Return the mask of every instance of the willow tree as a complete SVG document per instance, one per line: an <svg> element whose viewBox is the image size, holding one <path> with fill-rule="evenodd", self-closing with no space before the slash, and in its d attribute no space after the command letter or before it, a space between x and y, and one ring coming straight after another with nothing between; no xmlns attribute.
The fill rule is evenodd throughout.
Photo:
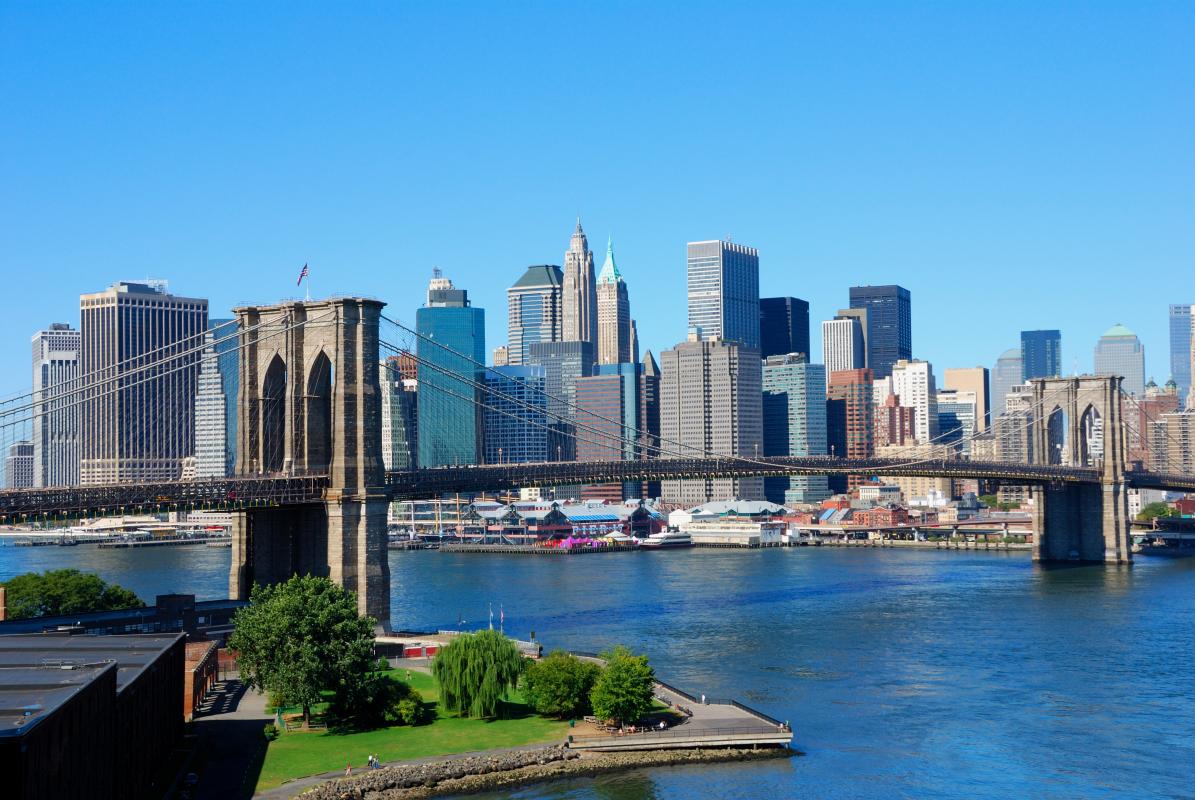
<svg viewBox="0 0 1195 800"><path fill-rule="evenodd" d="M467 717L484 718L497 716L501 708L501 700L516 686L523 664L522 656L513 641L496 631L485 630L475 633L461 634L440 650L432 664L432 672L439 685L441 701L448 710Z"/></svg>

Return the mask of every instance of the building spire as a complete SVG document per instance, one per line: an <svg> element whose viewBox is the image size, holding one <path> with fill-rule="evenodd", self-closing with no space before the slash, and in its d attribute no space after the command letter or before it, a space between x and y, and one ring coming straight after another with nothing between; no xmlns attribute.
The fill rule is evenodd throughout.
<svg viewBox="0 0 1195 800"><path fill-rule="evenodd" d="M613 283L621 281L622 278L615 261L611 235L608 240L607 252L606 259L598 277L598 283Z"/></svg>

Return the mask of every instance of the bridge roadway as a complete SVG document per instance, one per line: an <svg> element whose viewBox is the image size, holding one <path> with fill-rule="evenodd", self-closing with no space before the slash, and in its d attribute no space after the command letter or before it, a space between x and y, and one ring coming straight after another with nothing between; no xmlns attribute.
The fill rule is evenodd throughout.
<svg viewBox="0 0 1195 800"><path fill-rule="evenodd" d="M977 478L1012 484L1094 484L1100 481L1098 469L957 460L855 459L816 457L764 457L748 460L702 458L596 462L560 462L431 468L387 473L387 488L395 500L424 499L452 493L494 492L525 487L654 480L800 475L858 474L873 476ZM11 524L29 520L190 509L236 510L321 503L330 483L324 474L237 477L192 481L0 490L0 522ZM1195 476L1131 471L1124 474L1129 486L1195 492Z"/></svg>

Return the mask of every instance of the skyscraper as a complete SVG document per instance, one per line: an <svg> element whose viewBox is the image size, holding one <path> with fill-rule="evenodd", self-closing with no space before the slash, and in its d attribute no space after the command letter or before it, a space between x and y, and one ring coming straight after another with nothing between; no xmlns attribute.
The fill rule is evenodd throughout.
<svg viewBox="0 0 1195 800"><path fill-rule="evenodd" d="M1021 332L1022 381L1037 378L1059 377L1062 373L1061 350L1061 334L1059 330L1034 330Z"/></svg>
<svg viewBox="0 0 1195 800"><path fill-rule="evenodd" d="M1195 335L1193 308L1192 304L1170 304L1169 312L1170 373L1177 385L1180 401L1185 401L1192 386L1192 342Z"/></svg>
<svg viewBox="0 0 1195 800"><path fill-rule="evenodd" d="M482 414L476 385L481 383L486 349L484 309L470 306L466 290L456 288L436 270L429 287L427 304L416 311L416 328L420 338L417 345L418 366L417 417L419 426L417 463L421 467L429 467L479 463L482 455Z"/></svg>
<svg viewBox="0 0 1195 800"><path fill-rule="evenodd" d="M81 337L80 368L84 390L80 411L80 482L86 484L175 480L181 476L181 460L194 454L194 397L196 392L202 340L207 327L208 300L170 295L164 281L148 283L117 282L104 291L80 296Z"/></svg>
<svg viewBox="0 0 1195 800"><path fill-rule="evenodd" d="M632 344L632 329L627 288L615 262L611 238L608 242L606 258L597 281L597 361L601 364L633 363Z"/></svg>
<svg viewBox="0 0 1195 800"><path fill-rule="evenodd" d="M751 458L762 454L762 369L758 350L735 342L699 339L694 332L689 340L661 353L660 407L661 437L665 448L687 456L702 457L710 453ZM662 492L665 502L690 506L713 500L744 499L762 499L762 478L740 479L694 479L662 481Z"/></svg>
<svg viewBox="0 0 1195 800"><path fill-rule="evenodd" d="M699 329L703 339L721 338L758 350L760 342L759 267L758 250L731 242L715 240L689 243L687 248L688 322L690 330Z"/></svg>
<svg viewBox="0 0 1195 800"><path fill-rule="evenodd" d="M838 371L860 369L864 367L865 359L865 352L862 326L858 318L838 316L834 320L822 321L823 359L828 384L829 376Z"/></svg>
<svg viewBox="0 0 1195 800"><path fill-rule="evenodd" d="M993 418L1005 411L1005 399L1011 391L1014 386L1023 383L1023 363L1020 348L1008 349L998 358L992 371L990 384L991 392L990 408Z"/></svg>
<svg viewBox="0 0 1195 800"><path fill-rule="evenodd" d="M866 363L876 378L889 377L894 364L900 359L912 359L911 293L906 289L897 285L851 287L849 291L849 304L852 309L866 308L868 312L867 349Z"/></svg>
<svg viewBox="0 0 1195 800"><path fill-rule="evenodd" d="M34 444L26 439L14 443L9 446L5 460L5 487L11 489L28 488L33 486L34 474Z"/></svg>
<svg viewBox="0 0 1195 800"><path fill-rule="evenodd" d="M80 332L63 323L54 323L48 329L37 332L32 338L33 394L32 442L33 446L33 487L70 486L79 483L78 415L77 396L57 397L78 388Z"/></svg>
<svg viewBox="0 0 1195 800"><path fill-rule="evenodd" d="M1145 376L1145 358L1143 346L1136 334L1121 324L1117 323L1100 337L1094 352L1094 366L1096 375L1114 375L1123 377L1122 389L1140 399L1144 396Z"/></svg>
<svg viewBox="0 0 1195 800"><path fill-rule="evenodd" d="M386 358L379 366L379 386L381 391L382 439L382 457L386 470L398 470L411 469L417 467L418 445L418 400L417 379L403 376L403 356L394 355Z"/></svg>
<svg viewBox="0 0 1195 800"><path fill-rule="evenodd" d="M570 245L564 260L562 307L562 331L559 341L589 341L597 347L598 312L593 253L588 248L587 239L578 216L576 228L570 240Z"/></svg>
<svg viewBox="0 0 1195 800"><path fill-rule="evenodd" d="M975 432L985 432L991 424L992 412L989 369L983 367L971 368L946 368L944 376L944 389L974 393L975 398Z"/></svg>
<svg viewBox="0 0 1195 800"><path fill-rule="evenodd" d="M936 383L930 363L922 360L901 360L895 363L892 370L893 391L900 399L901 405L916 409L915 424L918 444L935 443L939 432L936 396L937 392Z"/></svg>
<svg viewBox="0 0 1195 800"><path fill-rule="evenodd" d="M764 360L762 371L763 454L767 456L801 456L826 455L827 449L825 366L811 363L801 354L771 355ZM764 485L765 497L771 502L779 504L816 503L830 496L829 484L825 476L765 477Z"/></svg>
<svg viewBox="0 0 1195 800"><path fill-rule="evenodd" d="M544 375L544 393L548 395L547 410L553 433L549 440L548 460L569 461L576 459L576 380L592 374L594 360L592 343L588 341L535 342L529 347L528 363L542 366Z"/></svg>
<svg viewBox="0 0 1195 800"><path fill-rule="evenodd" d="M860 368L837 371L830 374L826 394L827 442L832 455L851 458L868 458L875 454L874 430L873 377L870 369ZM848 487L853 488L861 482L861 476L852 475L844 482L841 476L834 476L830 483L831 487L841 490Z"/></svg>
<svg viewBox="0 0 1195 800"><path fill-rule="evenodd" d="M634 459L639 451L638 439L640 401L638 384L643 365L626 362L617 364L599 364L593 375L576 379L577 421L583 428L578 431L577 461L609 461ZM638 482L628 483L601 484L586 486L581 493L583 498L620 502L626 497L639 496L640 488Z"/></svg>
<svg viewBox="0 0 1195 800"><path fill-rule="evenodd" d="M537 365L497 367L486 371L485 382L488 389L495 390L486 394L484 416L485 462L491 464L541 462L549 460L549 420L547 414L547 399L544 394L544 368Z"/></svg>
<svg viewBox="0 0 1195 800"><path fill-rule="evenodd" d="M213 330L212 320L205 335L194 402L195 446L195 477L202 479L228 476L229 472L227 419L228 405L236 403L236 397L228 398L225 388L215 341L220 333L234 333L235 329L229 326L221 331Z"/></svg>
<svg viewBox="0 0 1195 800"><path fill-rule="evenodd" d="M800 353L806 355L806 360L811 361L810 340L809 302L793 297L760 298L760 338L761 356L766 359L770 356Z"/></svg>
<svg viewBox="0 0 1195 800"><path fill-rule="evenodd" d="M649 349L644 354L640 367L639 380L639 417L638 453L640 458L659 458L663 449L661 441L660 414L660 370L652 353ZM661 491L660 481L648 481L641 484L641 495L644 499L660 497Z"/></svg>
<svg viewBox="0 0 1195 800"><path fill-rule="evenodd" d="M938 443L945 444L958 444L962 453L969 454L972 437L976 434L979 416L977 395L973 391L954 389L941 389L936 395L939 434Z"/></svg>
<svg viewBox="0 0 1195 800"><path fill-rule="evenodd" d="M552 265L539 265L529 267L518 281L508 289L508 361L511 366L528 363L527 359L530 346L538 342L553 342L562 341L562 275L559 267Z"/></svg>

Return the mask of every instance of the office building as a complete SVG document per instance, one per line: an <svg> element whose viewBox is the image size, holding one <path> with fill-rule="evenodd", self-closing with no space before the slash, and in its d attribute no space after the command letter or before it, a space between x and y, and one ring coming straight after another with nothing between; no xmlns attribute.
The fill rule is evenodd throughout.
<svg viewBox="0 0 1195 800"><path fill-rule="evenodd" d="M1033 388L1031 384L1022 383L1013 386L1006 397L1003 412L996 416L993 427L996 438L997 461L1013 463L1033 463L1034 443ZM997 493L999 502L1021 504L1027 502L1030 496L1030 486L1001 483Z"/></svg>
<svg viewBox="0 0 1195 800"><path fill-rule="evenodd" d="M404 377L403 356L394 355L387 357L379 366L379 385L381 393L382 443L382 456L386 471L412 469L418 465L418 380Z"/></svg>
<svg viewBox="0 0 1195 800"><path fill-rule="evenodd" d="M1061 333L1057 330L1034 330L1021 332L1022 381L1037 378L1048 378L1057 377L1062 374L1061 351Z"/></svg>
<svg viewBox="0 0 1195 800"><path fill-rule="evenodd" d="M593 375L576 379L576 388L578 434L576 449L577 461L603 461L634 460L639 452L638 438L640 403L639 381L642 365L630 363L598 364ZM585 486L582 491L582 498L621 502L624 498L639 497L640 491L638 483L615 483Z"/></svg>
<svg viewBox="0 0 1195 800"><path fill-rule="evenodd" d="M908 360L912 358L911 292L897 285L851 287L849 291L849 304L852 309L867 309L866 356L866 365L877 379L891 376L893 365L899 360Z"/></svg>
<svg viewBox="0 0 1195 800"><path fill-rule="evenodd" d="M100 292L80 296L81 337L80 363L83 391L80 407L80 483L89 484L178 480L183 458L194 455L194 405L203 339L208 323L208 300L169 295L165 281L143 283L119 282Z"/></svg>
<svg viewBox="0 0 1195 800"><path fill-rule="evenodd" d="M515 284L508 289L508 364L513 365L527 364L530 346L535 343L562 341L562 275L560 267L553 265L539 265L529 267Z"/></svg>
<svg viewBox="0 0 1195 800"><path fill-rule="evenodd" d="M492 361L492 366L501 367L509 365L509 348L506 344L493 348Z"/></svg>
<svg viewBox="0 0 1195 800"><path fill-rule="evenodd" d="M764 359L762 374L763 452L765 456L810 456L827 454L826 403L824 365L810 364L802 352L785 355L773 355ZM832 494L825 476L765 477L764 486L766 500L780 505L819 502Z"/></svg>
<svg viewBox="0 0 1195 800"><path fill-rule="evenodd" d="M875 432L874 439L876 447L891 445L910 445L916 443L916 408L900 405L900 398L894 394L885 394L875 408ZM873 401L875 396L873 391Z"/></svg>
<svg viewBox="0 0 1195 800"><path fill-rule="evenodd" d="M1144 396L1145 378L1145 360L1144 347L1135 333L1118 323L1104 333L1097 343L1094 353L1094 362L1095 374L1118 376L1122 377L1122 390L1140 399Z"/></svg>
<svg viewBox="0 0 1195 800"><path fill-rule="evenodd" d="M1171 377L1162 389L1151 379L1146 385L1144 395L1136 403L1124 405L1123 410L1127 424L1126 431L1129 441L1129 462L1140 461L1146 469L1157 469L1157 461L1152 446L1150 424L1161 419L1164 415L1178 412L1181 408L1181 400L1176 382Z"/></svg>
<svg viewBox="0 0 1195 800"><path fill-rule="evenodd" d="M1005 399L1011 391L1013 387L1024 382L1023 371L1023 362L1020 348L1006 350L998 359L991 373L990 386L991 390L990 409L993 417L997 416L1005 410Z"/></svg>
<svg viewBox="0 0 1195 800"><path fill-rule="evenodd" d="M943 389L938 391L936 398L939 434L938 442L942 444L957 445L960 452L969 455L971 440L977 432L979 415L978 408L978 399L975 392L952 389Z"/></svg>
<svg viewBox="0 0 1195 800"><path fill-rule="evenodd" d="M689 242L687 249L688 320L689 330L698 330L703 338L735 342L758 351L760 343L759 262L757 249L726 241Z"/></svg>
<svg viewBox="0 0 1195 800"><path fill-rule="evenodd" d="M6 488L11 489L29 488L34 486L34 446L31 441L23 440L14 443L8 447L7 454L5 459L4 484Z"/></svg>
<svg viewBox="0 0 1195 800"><path fill-rule="evenodd" d="M971 368L949 368L945 370L943 386L944 390L953 390L972 393L975 399L975 424L974 431L978 433L985 432L991 425L992 411L989 370L984 367L973 367Z"/></svg>
<svg viewBox="0 0 1195 800"><path fill-rule="evenodd" d="M915 424L918 444L926 444L935 442L938 435L938 419L936 399L937 389L932 367L928 362L921 360L905 360L901 359L893 365L892 372L893 393L899 397L901 404L916 409Z"/></svg>
<svg viewBox="0 0 1195 800"><path fill-rule="evenodd" d="M794 297L774 297L759 299L760 317L760 339L761 357L766 358L777 355L782 356L793 353L802 354L811 362L809 306L808 302Z"/></svg>
<svg viewBox="0 0 1195 800"><path fill-rule="evenodd" d="M79 385L79 364L80 332L63 323L54 323L47 329L35 333L32 338L33 394L32 440L34 451L33 486L43 487L75 485L79 483L79 436L78 394L71 394Z"/></svg>
<svg viewBox="0 0 1195 800"><path fill-rule="evenodd" d="M603 364L632 363L634 359L632 338L633 334L627 287L615 262L611 238L608 244L606 258L597 281L597 362Z"/></svg>
<svg viewBox="0 0 1195 800"><path fill-rule="evenodd" d="M762 453L762 370L758 349L735 342L702 338L694 331L687 340L660 354L660 431L664 446L684 456L705 457L711 454L752 458ZM747 499L758 500L763 496L762 478L739 479L694 479L662 481L662 494L664 502L689 507L713 500Z"/></svg>
<svg viewBox="0 0 1195 800"><path fill-rule="evenodd" d="M537 342L529 347L529 363L542 366L549 424L553 429L549 442L548 460L569 461L576 459L576 383L578 379L592 374L594 359L594 347L592 342L586 341Z"/></svg>
<svg viewBox="0 0 1195 800"><path fill-rule="evenodd" d="M835 372L860 369L864 368L865 358L865 350L862 324L858 318L846 316L836 316L834 320L822 321L823 359L827 379Z"/></svg>
<svg viewBox="0 0 1195 800"><path fill-rule="evenodd" d="M667 456L668 445L661 441L660 412L660 384L661 376L657 362L650 350L644 353L639 374L639 413L638 452L640 458L658 458ZM646 499L655 499L661 497L661 485L659 481L646 481L641 484L641 498Z"/></svg>
<svg viewBox="0 0 1195 800"><path fill-rule="evenodd" d="M592 252L588 248L587 239L578 217L576 228L570 239L570 245L564 259L561 320L562 332L557 339L542 338L537 341L588 341L597 347L598 329L598 302L595 281L594 261Z"/></svg>
<svg viewBox="0 0 1195 800"><path fill-rule="evenodd" d="M868 458L875 454L874 432L873 376L869 368L835 371L829 377L826 393L826 409L828 446L831 455L850 458ZM830 486L838 492L859 485L863 479L861 475L831 476Z"/></svg>
<svg viewBox="0 0 1195 800"><path fill-rule="evenodd" d="M483 309L470 306L466 290L458 289L437 270L429 285L427 305L416 310L416 329L421 338L417 342L417 421L422 434L417 436L417 464L421 467L447 466L479 463L482 456L482 413L478 404L485 354L485 315Z"/></svg>
<svg viewBox="0 0 1195 800"><path fill-rule="evenodd" d="M216 339L225 331L235 333L235 329L230 326L218 330L214 326L220 323L212 320L205 335L194 402L195 477L202 479L224 477L230 474L228 451L228 433L229 405L235 409L236 397L235 392L230 398L224 386L224 374L221 369L221 358L217 351ZM235 357L226 357L230 360L236 361Z"/></svg>
<svg viewBox="0 0 1195 800"><path fill-rule="evenodd" d="M1195 411L1189 411L1165 414L1155 421L1150 423L1150 447L1154 457L1155 469L1161 472L1180 473L1190 474L1195 472Z"/></svg>
<svg viewBox="0 0 1195 800"><path fill-rule="evenodd" d="M1170 374L1176 383L1180 400L1185 401L1192 388L1192 372L1195 356L1192 346L1195 335L1193 308L1192 304L1170 304L1169 309L1169 340Z"/></svg>
<svg viewBox="0 0 1195 800"><path fill-rule="evenodd" d="M484 417L485 462L491 464L541 462L549 460L550 429L545 391L544 367L536 365L494 367L485 373L486 391Z"/></svg>

